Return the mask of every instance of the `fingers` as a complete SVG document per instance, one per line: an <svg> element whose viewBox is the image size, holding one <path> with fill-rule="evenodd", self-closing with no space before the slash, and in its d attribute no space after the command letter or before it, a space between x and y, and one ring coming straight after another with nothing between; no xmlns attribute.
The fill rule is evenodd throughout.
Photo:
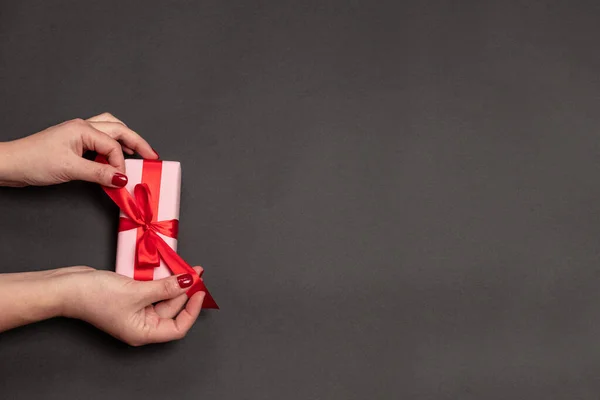
<svg viewBox="0 0 600 400"><path fill-rule="evenodd" d="M124 187L128 181L126 176L119 169L107 164L103 164L82 158L77 158L70 166L71 170L69 174L72 179L98 183L104 186L116 188Z"/></svg>
<svg viewBox="0 0 600 400"><path fill-rule="evenodd" d="M155 312L162 318L174 318L182 309L188 300L187 295L184 293L174 298L170 299L157 303L154 307ZM203 272L203 268L198 266L193 268L200 277Z"/></svg>
<svg viewBox="0 0 600 400"><path fill-rule="evenodd" d="M180 312L176 319L161 319L155 329L148 333L147 339L149 342L156 343L166 342L183 338L194 324L200 313L205 295L205 292L197 292L191 297L186 306L185 309Z"/></svg>
<svg viewBox="0 0 600 400"><path fill-rule="evenodd" d="M169 299L173 299L185 293L192 284L193 282L193 278L191 274L181 274L183 275L174 276L154 281L140 282L141 291L140 292L143 305L147 305Z"/></svg>
<svg viewBox="0 0 600 400"><path fill-rule="evenodd" d="M99 122L91 121L89 123L96 129L106 134L115 140L119 141L124 145L123 150L130 154L131 154L135 151L143 157L147 159L158 159L158 155L147 142L138 134L126 126L122 123L118 122L98 121Z"/></svg>
<svg viewBox="0 0 600 400"><path fill-rule="evenodd" d="M124 122L117 118L113 115L110 113L106 112L87 119L87 121L92 122L92 121L97 122L102 122L100 121L109 122L115 122L120 123L124 125L126 125Z"/></svg>
<svg viewBox="0 0 600 400"><path fill-rule="evenodd" d="M182 310L186 303L188 299L187 295L184 293L174 298L157 303L154 307L155 312L157 313L159 317L164 318L170 319L175 318L178 313Z"/></svg>
<svg viewBox="0 0 600 400"><path fill-rule="evenodd" d="M152 148L139 134L128 128L126 124L108 112L87 119L95 128L107 134L116 140L120 140L123 144L123 151L130 155L131 155L136 151L143 157L147 159L158 159L159 157L157 153Z"/></svg>
<svg viewBox="0 0 600 400"><path fill-rule="evenodd" d="M118 170L122 173L125 173L125 165L121 145L115 140L106 134L96 129L90 124L84 121L81 126L81 136L84 148L87 150L95 151L107 158L109 164Z"/></svg>
<svg viewBox="0 0 600 400"><path fill-rule="evenodd" d="M136 281L135 293L140 294L138 306L144 311L146 328L129 340L124 339L129 343L135 346L151 343L157 343L166 342L183 338L194 324L200 314L205 296L205 292L197 292L188 299L186 293L194 280L194 276L189 273L158 280L144 282ZM202 267L196 266L193 271L200 276L204 273Z"/></svg>

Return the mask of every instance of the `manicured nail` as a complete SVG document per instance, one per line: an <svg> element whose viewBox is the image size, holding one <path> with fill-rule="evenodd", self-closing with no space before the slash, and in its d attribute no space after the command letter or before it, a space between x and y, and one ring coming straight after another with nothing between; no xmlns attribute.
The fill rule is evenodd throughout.
<svg viewBox="0 0 600 400"><path fill-rule="evenodd" d="M177 278L178 283L181 288L186 288L192 285L193 281L193 279L191 275L189 274L185 274L180 276Z"/></svg>
<svg viewBox="0 0 600 400"><path fill-rule="evenodd" d="M119 187L123 187L127 184L128 180L127 176L121 173L115 173L112 179L112 184L115 186Z"/></svg>
<svg viewBox="0 0 600 400"><path fill-rule="evenodd" d="M200 271L199 275L201 278L204 272L204 270L201 270L201 273Z"/></svg>
<svg viewBox="0 0 600 400"><path fill-rule="evenodd" d="M158 157L156 158L160 158L159 154L153 147L152 149L156 155Z"/></svg>

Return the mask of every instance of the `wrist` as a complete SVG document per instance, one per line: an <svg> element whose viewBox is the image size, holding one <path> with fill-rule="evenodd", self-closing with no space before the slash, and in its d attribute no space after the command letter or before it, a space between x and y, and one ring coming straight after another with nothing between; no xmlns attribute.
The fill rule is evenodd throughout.
<svg viewBox="0 0 600 400"><path fill-rule="evenodd" d="M81 281L81 277L85 274L70 273L56 278L58 280L57 285L58 289L55 294L53 303L56 308L54 309L58 316L70 318L81 318L82 314L81 308L82 302L82 288L85 284Z"/></svg>
<svg viewBox="0 0 600 400"><path fill-rule="evenodd" d="M52 296L51 306L52 305L55 316L71 318L74 317L71 306L74 302L74 292L73 285L69 281L68 276L53 278L56 279L56 289Z"/></svg>
<svg viewBox="0 0 600 400"><path fill-rule="evenodd" d="M46 303L46 310L51 317L69 317L68 312L68 306L72 297L71 292L72 291L67 282L62 276L48 279L47 285L49 289L47 293Z"/></svg>

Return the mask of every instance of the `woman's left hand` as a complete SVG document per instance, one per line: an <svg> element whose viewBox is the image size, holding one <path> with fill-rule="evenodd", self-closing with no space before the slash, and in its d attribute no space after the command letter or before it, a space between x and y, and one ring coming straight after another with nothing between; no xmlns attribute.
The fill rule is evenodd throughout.
<svg viewBox="0 0 600 400"><path fill-rule="evenodd" d="M24 138L0 144L0 185L17 187L30 185L43 186L67 182L73 180L82 180L99 183L109 187L123 187L127 182L123 152L130 154L136 152L146 159L158 159L158 155L143 138L109 113L105 113L85 120L81 119L71 120ZM95 151L107 158L109 164L102 164L82 158L85 151Z"/></svg>

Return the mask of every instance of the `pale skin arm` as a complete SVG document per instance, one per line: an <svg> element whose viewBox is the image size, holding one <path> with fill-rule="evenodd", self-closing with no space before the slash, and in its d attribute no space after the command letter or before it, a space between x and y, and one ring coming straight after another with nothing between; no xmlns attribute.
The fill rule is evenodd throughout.
<svg viewBox="0 0 600 400"><path fill-rule="evenodd" d="M198 292L188 301L185 292L192 282L191 275L175 276L156 281L144 282L135 281L108 271L98 271L90 267L78 266L37 272L6 274L0 274L0 304L3 310L0 314L0 332L38 321L59 316L81 319L133 346L181 339L193 325L201 310L204 293ZM202 274L202 267L194 267L196 273Z"/></svg>
<svg viewBox="0 0 600 400"><path fill-rule="evenodd" d="M136 281L109 271L100 271L84 265L37 272L0 274L0 332L38 321L59 316L81 319L133 346L181 339L192 326L200 313L204 296L203 292L195 293L189 300L185 293L192 282L192 277L188 274L147 282ZM76 119L47 129L36 134L10 142L0 143L0 186L20 187L30 185L43 186L77 180L84 180L114 187L124 186L127 181L123 153L138 153L144 158L157 159L158 155L145 140L112 115L106 113L86 120ZM83 152L91 149L106 157L110 163L106 165L83 159ZM202 275L202 267L194 267L195 272Z"/></svg>
<svg viewBox="0 0 600 400"><path fill-rule="evenodd" d="M39 186L58 184L74 180L82 180L99 183L111 187L122 187L127 183L123 152L130 154L136 152L146 159L157 159L158 155L144 139L111 114L105 113L87 120L77 119L68 121L23 138L9 142L0 143L0 185L19 187L30 185ZM87 160L82 157L86 151L95 151L105 156L108 161L106 165Z"/></svg>

